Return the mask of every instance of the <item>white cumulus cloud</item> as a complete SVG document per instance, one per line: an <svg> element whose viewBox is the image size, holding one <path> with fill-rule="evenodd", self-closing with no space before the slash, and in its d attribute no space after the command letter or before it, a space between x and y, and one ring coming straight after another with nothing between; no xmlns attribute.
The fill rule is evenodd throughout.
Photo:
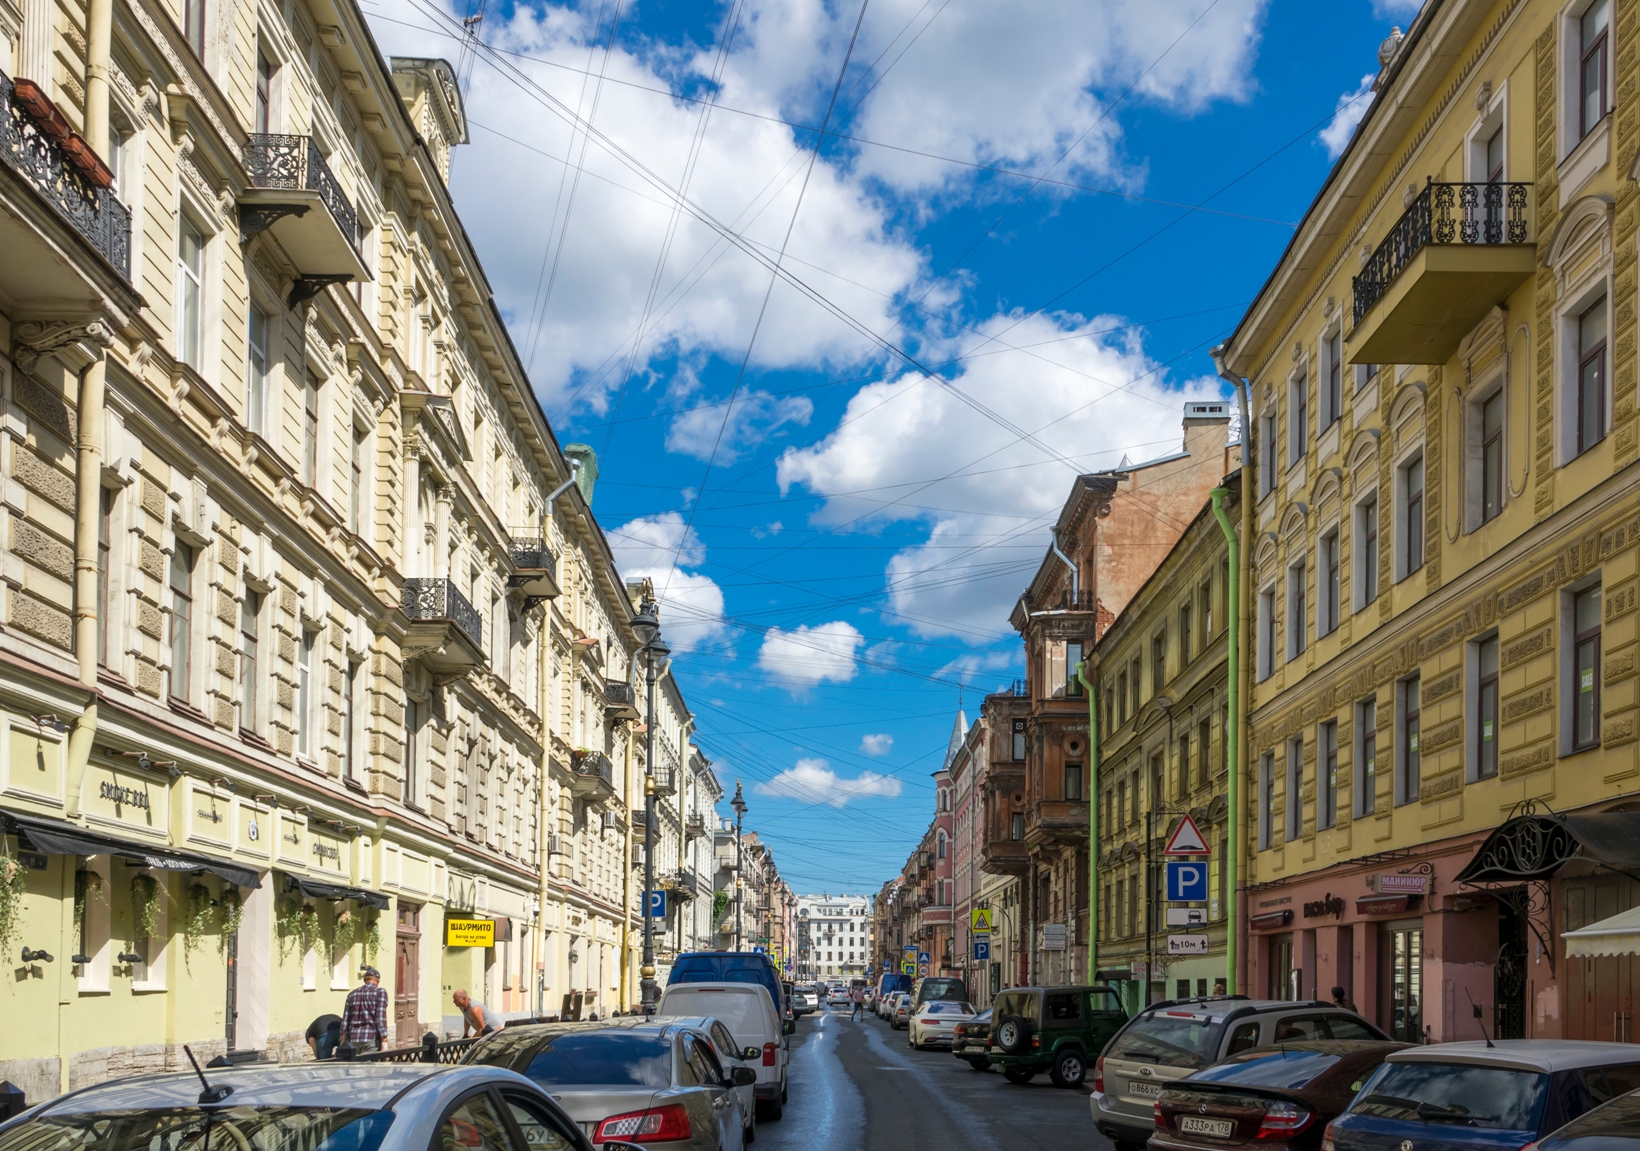
<svg viewBox="0 0 1640 1151"><path fill-rule="evenodd" d="M1329 159L1336 159L1345 149L1356 127L1369 108L1373 98L1372 89L1376 74L1369 74L1363 77L1356 90L1340 95L1333 118L1319 133L1319 138L1327 151Z"/></svg>
<svg viewBox="0 0 1640 1151"><path fill-rule="evenodd" d="M874 756L882 756L888 754L893 744L893 734L881 733L879 734L866 734L861 737L860 751L864 754Z"/></svg>
<svg viewBox="0 0 1640 1151"><path fill-rule="evenodd" d="M806 425L813 410L812 400L802 396L776 397L765 391L755 390L738 398L729 412L727 404L707 404L689 408L675 416L669 428L666 443L669 450L726 466L735 462L743 451L763 443L787 424Z"/></svg>
<svg viewBox="0 0 1640 1151"><path fill-rule="evenodd" d="M815 758L800 758L794 767L784 770L767 782L755 784L754 791L762 795L794 799L804 803L817 804L823 803L841 809L852 800L870 797L898 797L902 790L901 780L866 770L853 779L841 777L830 768L827 760Z"/></svg>
<svg viewBox="0 0 1640 1151"><path fill-rule="evenodd" d="M622 578L652 578L655 587L663 636L674 652L684 653L725 636L729 630L723 619L724 597L722 590L710 577L684 569L705 563L705 547L680 513L672 512L635 519L606 533Z"/></svg>
<svg viewBox="0 0 1640 1151"><path fill-rule="evenodd" d="M853 679L858 669L857 651L866 642L861 632L846 621L833 621L810 627L803 624L790 631L772 627L765 637L758 658L758 666L789 686L806 688L828 680L841 683Z"/></svg>

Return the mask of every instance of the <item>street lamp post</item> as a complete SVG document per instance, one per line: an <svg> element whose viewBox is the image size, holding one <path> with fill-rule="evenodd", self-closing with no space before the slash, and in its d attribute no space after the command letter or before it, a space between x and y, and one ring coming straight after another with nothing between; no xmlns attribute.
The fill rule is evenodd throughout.
<svg viewBox="0 0 1640 1151"><path fill-rule="evenodd" d="M654 920L651 910L654 887L654 856L656 820L654 782L655 692L658 662L671 653L659 634L658 609L652 597L644 601L633 624L645 655L647 695L645 781L645 840L643 907L643 953L640 974L641 1002L646 1016L655 1013L658 997L654 950Z"/></svg>
<svg viewBox="0 0 1640 1151"><path fill-rule="evenodd" d="M735 929L736 951L742 950L743 878L742 879L743 859L741 841L743 817L747 809L740 782L737 778L736 792L731 802L731 807L736 813L736 863L735 867L736 897Z"/></svg>

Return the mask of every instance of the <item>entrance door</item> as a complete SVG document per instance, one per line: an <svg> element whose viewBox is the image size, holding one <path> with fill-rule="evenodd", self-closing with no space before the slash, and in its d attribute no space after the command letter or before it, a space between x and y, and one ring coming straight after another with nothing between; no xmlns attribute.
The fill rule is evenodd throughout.
<svg viewBox="0 0 1640 1151"><path fill-rule="evenodd" d="M229 1052L237 1050L236 1036L237 1026L238 936L237 931L225 938L226 978L226 992L224 1018L226 1047Z"/></svg>
<svg viewBox="0 0 1640 1151"><path fill-rule="evenodd" d="M396 965L394 1010L395 1044L402 1047L415 1045L419 1040L419 907L401 905L398 912L396 942Z"/></svg>
<svg viewBox="0 0 1640 1151"><path fill-rule="evenodd" d="M1273 1000L1292 1001L1297 999L1297 978L1299 973L1294 966L1294 943L1292 934L1285 934L1271 938L1269 946L1270 959L1268 997Z"/></svg>
<svg viewBox="0 0 1640 1151"><path fill-rule="evenodd" d="M1383 1019L1384 1007L1380 1007L1380 1023L1393 1039L1415 1043L1423 1040L1422 921L1417 920L1385 924L1380 930L1381 1004L1388 1006L1388 1019Z"/></svg>
<svg viewBox="0 0 1640 1151"><path fill-rule="evenodd" d="M1526 1039L1527 980L1528 960L1527 923L1525 917L1513 903L1501 904L1498 929L1500 944L1494 969L1495 1039ZM1518 896L1522 904L1525 900L1525 891L1521 891Z"/></svg>

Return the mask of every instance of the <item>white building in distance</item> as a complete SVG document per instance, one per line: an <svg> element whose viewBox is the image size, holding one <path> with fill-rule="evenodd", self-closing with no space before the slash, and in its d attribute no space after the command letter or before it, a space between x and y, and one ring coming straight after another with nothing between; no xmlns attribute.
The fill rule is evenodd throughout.
<svg viewBox="0 0 1640 1151"><path fill-rule="evenodd" d="M797 915L797 958L796 975L799 981L805 980L865 978L872 954L870 900L866 895L799 895Z"/></svg>

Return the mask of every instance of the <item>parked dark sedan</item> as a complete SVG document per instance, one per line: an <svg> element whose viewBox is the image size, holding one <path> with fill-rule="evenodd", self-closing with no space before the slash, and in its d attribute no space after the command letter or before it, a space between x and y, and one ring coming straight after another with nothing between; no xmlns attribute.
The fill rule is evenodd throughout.
<svg viewBox="0 0 1640 1151"><path fill-rule="evenodd" d="M969 1063L975 1070L986 1071L992 1062L988 1052L988 1038L992 1021L992 1011L988 1009L971 1019L957 1024L953 1032L952 1050L953 1054Z"/></svg>
<svg viewBox="0 0 1640 1151"><path fill-rule="evenodd" d="M1199 1151L1245 1144L1251 1141L1270 1151L1315 1151L1329 1122L1347 1108L1356 1092L1389 1054L1408 1045L1380 1040L1315 1040L1248 1049L1165 1087L1154 1104L1156 1129L1149 1141L1150 1151Z"/></svg>
<svg viewBox="0 0 1640 1151"><path fill-rule="evenodd" d="M1640 1151L1640 1091L1634 1091L1605 1103L1566 1124L1540 1141L1529 1145L1521 1151Z"/></svg>

